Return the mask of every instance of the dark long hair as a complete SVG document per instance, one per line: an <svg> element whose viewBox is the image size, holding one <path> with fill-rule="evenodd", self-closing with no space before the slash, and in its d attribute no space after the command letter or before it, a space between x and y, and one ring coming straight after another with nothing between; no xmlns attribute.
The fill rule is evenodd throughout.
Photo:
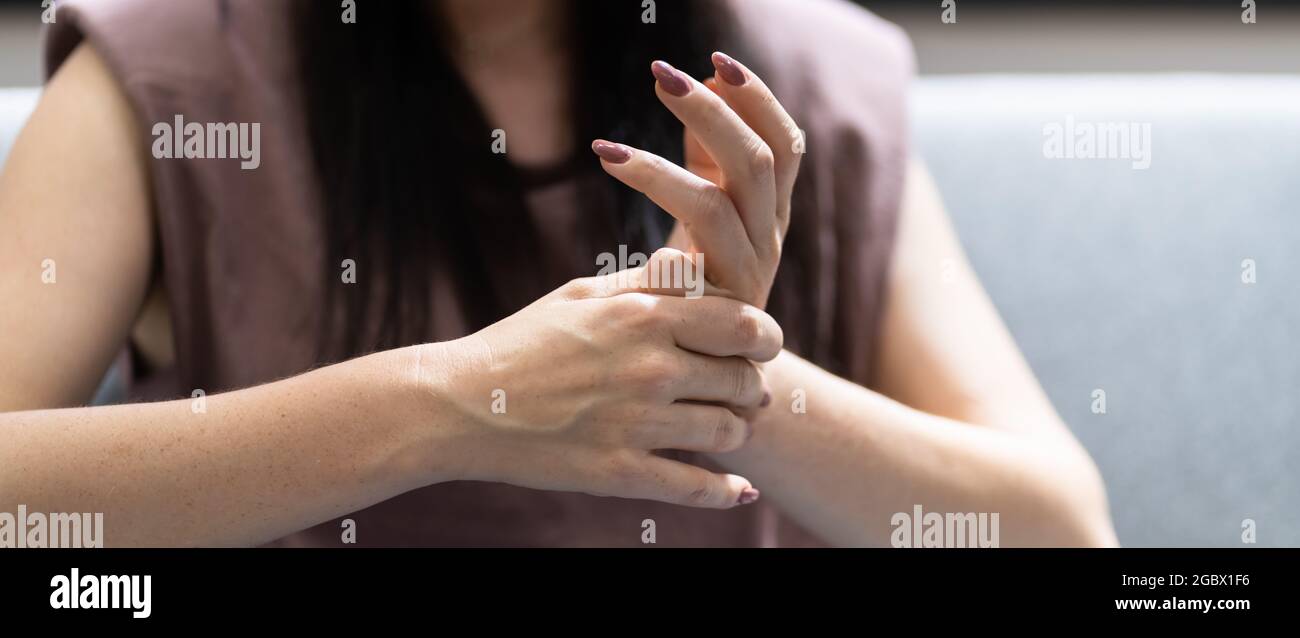
<svg viewBox="0 0 1300 638"><path fill-rule="evenodd" d="M355 24L342 23L338 2L296 0L297 40L309 134L322 191L326 240L320 359L327 361L429 339L433 310L431 277L436 268L446 269L471 331L517 310L562 282L536 264L541 241L525 203L522 173L504 155L491 152L491 126L445 50L448 35L435 1L391 0L365 5ZM718 48L740 49L720 3L658 1L654 23L645 23L640 0L569 0L574 147L582 154L592 138L602 137L628 143L680 163L683 155L681 125L654 97L647 64L663 58L696 77L712 75L709 53ZM582 197L583 218L608 229L609 240L647 254L662 244L673 221L644 198L610 179L604 181L611 199ZM340 268L344 259L354 260L359 285L340 285Z"/></svg>

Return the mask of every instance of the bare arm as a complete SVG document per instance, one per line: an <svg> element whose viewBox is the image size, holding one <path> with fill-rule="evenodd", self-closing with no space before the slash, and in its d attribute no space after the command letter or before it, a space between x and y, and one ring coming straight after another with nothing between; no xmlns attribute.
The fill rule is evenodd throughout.
<svg viewBox="0 0 1300 638"><path fill-rule="evenodd" d="M148 180L136 118L95 51L83 45L73 54L49 84L37 108L16 143L0 177L0 297L7 311L0 313L0 411L79 404L88 400L116 352L120 349L141 305L149 279L154 247Z"/></svg>
<svg viewBox="0 0 1300 638"><path fill-rule="evenodd" d="M268 384L193 401L82 408L67 407L85 402L138 313L153 257L149 188L138 128L126 100L93 50L83 45L55 76L0 178L0 389L0 512L25 505L33 512L103 512L106 545L243 545L264 542L434 482L471 479L725 509L756 499L749 481L656 456L650 450L666 448L719 452L742 445L747 426L727 408L755 409L763 396L757 371L739 356L769 361L780 349L780 330L767 314L719 297L697 302L651 296L624 284L624 273L572 282L517 313L465 339L382 352ZM510 392L508 413L490 408L500 391Z"/></svg>
<svg viewBox="0 0 1300 638"><path fill-rule="evenodd" d="M883 545L889 543L896 512L911 515L915 505L935 514L998 514L1001 543L1012 545L1115 544L1100 476L1089 457L1056 415L965 260L934 187L920 162L910 166L874 368L883 394L852 384L785 352L764 368L773 391L773 403L753 417L755 435L746 447L720 456L725 465L750 477L784 509L821 537L842 545ZM686 126L686 169L644 151L599 140L592 145L607 172L646 195L678 219L673 247L709 254L711 291L761 305L766 301L791 212L791 195L801 157L803 134L762 80L736 59L714 53L715 75L706 86L660 61L652 65L659 98ZM794 394L802 395L805 411L796 410Z"/></svg>
<svg viewBox="0 0 1300 638"><path fill-rule="evenodd" d="M54 77L0 176L0 294L7 310L0 315L0 498L6 512L21 503L36 511L104 512L106 541L113 545L238 544L262 542L410 489L415 472L409 450L435 448L426 438L435 431L404 426L415 421L393 413L394 393L401 391L399 354L382 355L262 387L207 398L204 412L193 411L190 401L95 408L35 409L77 405L86 401L131 328L148 284L154 248L148 177L136 120L127 102L94 50L82 45Z"/></svg>
<svg viewBox="0 0 1300 638"><path fill-rule="evenodd" d="M921 163L910 166L874 368L883 394L852 384L785 352L764 367L775 401L755 416L752 442L720 457L727 466L750 477L784 509L823 538L842 545L883 545L889 543L895 513L912 514L915 505L935 514L998 514L1001 542L1010 545L1114 544L1102 482L1091 460L1056 415L965 260L934 187ZM791 213L791 196L802 154L803 133L761 79L733 57L714 53L715 76L705 85L662 62L652 64L658 97L687 127L685 169L642 150L597 139L593 146L607 172L646 195L679 220L670 250L685 248L709 255L711 291L761 306L766 301ZM800 394L805 411L796 410L794 395Z"/></svg>
<svg viewBox="0 0 1300 638"><path fill-rule="evenodd" d="M965 259L927 172L918 161L911 166L875 364L882 394L850 383L786 352L765 367L776 399L756 424L754 438L744 449L722 456L728 466L751 477L761 490L808 528L834 543L845 545L889 545L892 513L911 513L914 504L937 513L999 513L1001 545L1114 545L1116 541L1110 522L1103 485L1094 464L1055 413ZM791 410L791 394L798 389L806 394L806 414Z"/></svg>
<svg viewBox="0 0 1300 638"><path fill-rule="evenodd" d="M0 413L0 499L8 509L24 503L31 512L104 512L105 543L114 546L198 546L258 544L365 507L417 487L448 478L451 443L444 436L449 430L437 426L445 412L416 413L414 405L434 406L418 396L412 349L382 353L262 386L205 398L200 412L191 400L89 408Z"/></svg>

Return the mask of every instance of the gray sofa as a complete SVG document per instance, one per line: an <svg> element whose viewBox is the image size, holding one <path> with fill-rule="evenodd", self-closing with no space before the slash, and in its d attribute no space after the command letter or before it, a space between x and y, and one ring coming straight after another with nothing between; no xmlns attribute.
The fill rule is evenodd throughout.
<svg viewBox="0 0 1300 638"><path fill-rule="evenodd" d="M971 260L1059 411L1091 452L1104 473L1121 542L1131 546L1242 546L1243 520L1253 520L1258 546L1300 546L1300 251L1300 77L1155 75L1147 76L931 76L918 81L912 96L913 136L935 175ZM1055 159L1044 153L1045 126L1069 122L1150 124L1150 167L1137 171L1128 159ZM33 91L0 91L0 160L35 99ZM1255 282L1243 283L1243 261L1253 259ZM1095 413L1097 390L1105 392L1105 413Z"/></svg>

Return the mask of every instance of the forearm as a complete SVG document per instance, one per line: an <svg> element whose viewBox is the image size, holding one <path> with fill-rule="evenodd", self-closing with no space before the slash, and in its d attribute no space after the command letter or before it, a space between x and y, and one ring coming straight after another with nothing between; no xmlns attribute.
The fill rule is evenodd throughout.
<svg viewBox="0 0 1300 638"><path fill-rule="evenodd" d="M998 429L964 423L917 411L833 375L787 352L765 366L775 401L758 418L753 439L742 450L719 457L732 470L749 476L764 494L811 531L838 545L889 545L893 513L912 513L914 504L937 513L999 513L1001 546L1113 544L1101 482L1087 456L1064 440L1029 438ZM793 410L791 394L802 389L805 412Z"/></svg>
<svg viewBox="0 0 1300 638"><path fill-rule="evenodd" d="M0 511L13 511L21 503L31 512L103 512L106 545L254 545L364 507L440 479L437 452L441 442L436 413L423 420L404 413L420 402L410 398L416 387L404 377L414 371L408 350L378 354L254 388L205 397L201 412L191 400L117 406L3 413L0 423Z"/></svg>

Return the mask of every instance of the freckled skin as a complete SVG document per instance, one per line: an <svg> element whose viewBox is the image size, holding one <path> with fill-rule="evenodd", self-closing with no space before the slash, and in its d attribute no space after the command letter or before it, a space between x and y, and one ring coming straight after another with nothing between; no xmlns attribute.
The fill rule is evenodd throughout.
<svg viewBox="0 0 1300 638"><path fill-rule="evenodd" d="M1001 512L1003 545L1113 545L1115 539L1097 469L1054 412L964 259L929 176L918 163L909 168L878 346L872 354L879 387L858 386L781 350L780 328L762 311L779 261L801 146L794 124L760 79L739 63L705 84L660 82L655 93L687 128L687 171L635 150L621 163L602 162L611 176L641 190L681 221L658 260L707 254L705 297L682 300L681 291L631 288L600 279L576 281L469 339L379 353L252 388L206 397L206 412L194 414L190 400L78 409L85 402L146 304L156 249L143 137L129 105L96 53L83 44L56 74L0 177L0 300L20 311L0 315L0 510L23 503L38 511L104 512L107 545L241 545L265 542L425 485L466 478L720 508L753 501L756 486L808 530L843 546L888 544L890 515L921 503L934 512ZM517 117L506 104L525 102L491 84L492 68L470 71L493 116ZM652 455L654 448L708 451L735 474L716 474ZM512 147L545 157L560 135L512 138ZM37 264L58 262L58 284L41 284ZM510 407L504 415L490 411L492 390L505 389ZM806 412L789 409L794 394L806 397ZM941 286L932 265L950 263ZM489 2L448 4L481 11Z"/></svg>

